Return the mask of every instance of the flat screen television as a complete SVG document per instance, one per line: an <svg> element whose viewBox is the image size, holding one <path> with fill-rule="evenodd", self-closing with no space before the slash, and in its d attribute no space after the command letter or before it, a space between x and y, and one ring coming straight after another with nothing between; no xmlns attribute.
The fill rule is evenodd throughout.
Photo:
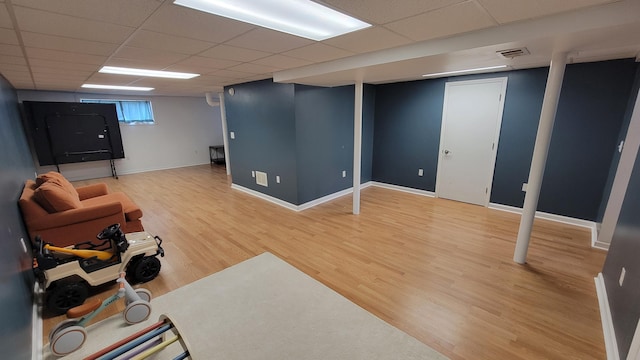
<svg viewBox="0 0 640 360"><path fill-rule="evenodd" d="M124 152L115 104L74 103L68 102L46 102L24 101L23 103L30 133L40 166L103 160L124 159Z"/></svg>

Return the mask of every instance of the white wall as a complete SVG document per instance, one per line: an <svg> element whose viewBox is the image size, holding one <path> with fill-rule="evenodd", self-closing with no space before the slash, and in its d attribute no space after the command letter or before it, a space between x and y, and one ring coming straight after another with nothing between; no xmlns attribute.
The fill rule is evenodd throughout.
<svg viewBox="0 0 640 360"><path fill-rule="evenodd" d="M160 96L152 97L61 92L18 90L18 98L21 102L26 100L35 101L77 102L82 98L138 99L151 101L155 121L154 125L126 125L121 123L120 128L126 158L114 160L118 174L126 174L196 165L209 163L208 145L223 145L221 120L219 107L212 107L207 104L204 94L201 98L191 97L168 97ZM60 170L69 180L77 180L111 176L109 161L90 162L60 165ZM38 173L55 170L55 166L47 166L41 167L36 163Z"/></svg>

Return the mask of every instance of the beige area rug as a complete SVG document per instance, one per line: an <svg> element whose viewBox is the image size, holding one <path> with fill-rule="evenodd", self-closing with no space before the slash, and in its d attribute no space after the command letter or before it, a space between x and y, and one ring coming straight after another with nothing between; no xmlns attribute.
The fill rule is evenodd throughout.
<svg viewBox="0 0 640 360"><path fill-rule="evenodd" d="M192 359L289 360L352 359L424 359L443 360L447 358L398 329L388 324L272 254L265 253L152 300L153 312L146 322L130 326L125 325L121 317L116 315L89 327L87 340L83 348L63 359L80 359L157 321L163 313L173 320L181 336L186 340ZM180 344L176 343L152 359L170 359L181 352ZM55 359L45 345L44 359Z"/></svg>

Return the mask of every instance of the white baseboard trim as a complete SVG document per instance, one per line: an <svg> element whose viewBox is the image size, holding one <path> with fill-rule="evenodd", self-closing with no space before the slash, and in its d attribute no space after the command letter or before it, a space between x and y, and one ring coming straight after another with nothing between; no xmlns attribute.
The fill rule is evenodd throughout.
<svg viewBox="0 0 640 360"><path fill-rule="evenodd" d="M571 225L587 228L591 230L591 243L592 247L604 250L608 250L608 244L602 244L597 241L598 234L597 227L597 223L590 221L559 215L536 211L536 218L548 220ZM495 203L490 203L488 207L492 209L514 213L522 215L523 209L521 208Z"/></svg>
<svg viewBox="0 0 640 360"><path fill-rule="evenodd" d="M370 182L372 186L383 188L400 191L413 194L430 197L435 197L435 193L430 191L423 190L417 189L401 186L390 184L378 182L372 182L374 181Z"/></svg>
<svg viewBox="0 0 640 360"><path fill-rule="evenodd" d="M40 303L39 299L43 296L42 291L40 284L36 281L34 285L33 295L34 299L32 307L32 360L41 360L43 355L43 334L43 321L40 315Z"/></svg>
<svg viewBox="0 0 640 360"><path fill-rule="evenodd" d="M599 305L606 350L607 360L620 360L620 359L611 313L606 291L606 287L602 273L599 273L597 277L594 278Z"/></svg>
<svg viewBox="0 0 640 360"><path fill-rule="evenodd" d="M251 189L236 184L232 184L230 188L238 190L286 208L298 212L311 208L318 205L338 198L353 193L353 187L342 190L308 202L300 205L296 205ZM371 186L373 182L368 182L360 185L361 189Z"/></svg>

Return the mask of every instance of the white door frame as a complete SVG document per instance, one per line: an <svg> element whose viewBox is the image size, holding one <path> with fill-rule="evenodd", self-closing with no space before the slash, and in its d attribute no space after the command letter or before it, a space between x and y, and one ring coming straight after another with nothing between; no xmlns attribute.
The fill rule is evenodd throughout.
<svg viewBox="0 0 640 360"><path fill-rule="evenodd" d="M444 151L443 138L445 132L446 124L445 119L449 104L447 93L448 88L452 86L460 86L487 83L502 83L501 93L499 101L500 106L499 109L497 123L493 141L492 158L487 181L487 190L484 201L484 205L486 208L489 204L497 155L498 143L503 115L508 77L497 77L484 79L461 81L452 81L446 82L445 87L440 140L438 156L436 179L436 189L435 193L436 197L439 197L439 186L441 179L441 172L442 156Z"/></svg>

